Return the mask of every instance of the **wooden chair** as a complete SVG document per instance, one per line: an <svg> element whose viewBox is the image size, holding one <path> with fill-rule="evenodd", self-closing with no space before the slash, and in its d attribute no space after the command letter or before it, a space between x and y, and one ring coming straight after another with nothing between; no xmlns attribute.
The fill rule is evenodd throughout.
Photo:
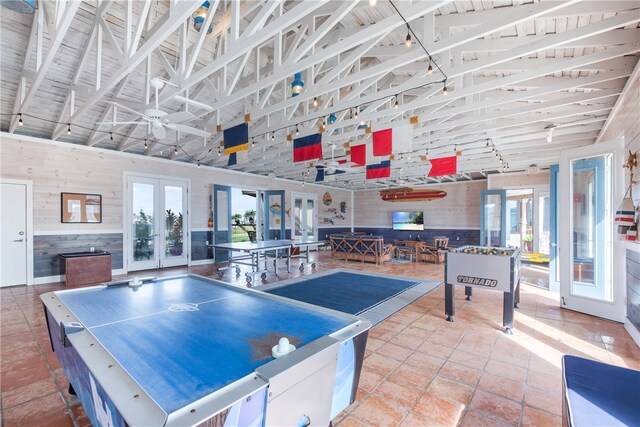
<svg viewBox="0 0 640 427"><path fill-rule="evenodd" d="M449 238L447 237L434 237L434 242L433 246L438 250L448 250L448 246Z"/></svg>

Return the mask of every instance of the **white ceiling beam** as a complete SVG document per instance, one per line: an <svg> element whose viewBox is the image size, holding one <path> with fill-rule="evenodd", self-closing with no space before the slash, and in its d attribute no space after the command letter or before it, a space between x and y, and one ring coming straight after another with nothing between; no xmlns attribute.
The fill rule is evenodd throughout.
<svg viewBox="0 0 640 427"><path fill-rule="evenodd" d="M350 12L357 3L357 1L351 0L347 0L339 3L339 7L327 18L319 28L315 28L309 38L305 40L304 44L294 51L287 59L287 64L298 62L305 55L330 31Z"/></svg>
<svg viewBox="0 0 640 427"><path fill-rule="evenodd" d="M204 22L201 27L198 37L189 54L190 55L187 67L182 77L183 79L189 77L192 72L197 59L201 51L204 42L207 35L207 30L212 22L219 4L219 0L211 0L209 8ZM240 3L238 2L231 2L234 3Z"/></svg>
<svg viewBox="0 0 640 427"><path fill-rule="evenodd" d="M80 2L68 2L60 19L59 24L55 30L55 36L50 41L49 50L39 70L30 86L28 91L22 100L18 96L15 100L13 110L14 114L25 112L35 97L37 91L47 74L50 65L51 65L66 34L80 5ZM13 134L18 126L19 117L16 115L11 117L11 122L9 128L9 132Z"/></svg>
<svg viewBox="0 0 640 427"><path fill-rule="evenodd" d="M292 75L299 70L306 69L331 57L338 55L342 52L385 34L392 28L405 24L396 14L368 27L364 30L358 32L325 49L317 50L313 56L306 58L295 64L288 65L284 64L280 67L275 69L273 74L263 79L236 92L233 99L226 98L213 103L212 108L221 108L238 98L242 98L271 85L280 82L283 76L288 76ZM415 5L403 11L403 14L409 19L422 15L445 5L451 2L451 0L443 0L436 3L421 4ZM290 108L297 101L293 100L287 105L280 107L280 109ZM300 95L307 98L307 91ZM415 60L415 58L411 58L406 61Z"/></svg>
<svg viewBox="0 0 640 427"><path fill-rule="evenodd" d="M81 109L74 114L70 119L72 122L98 102L102 100L108 92L126 76L130 73L169 36L189 17L201 3L199 0L184 0L175 3L166 15L164 15L147 37L146 41L126 63L121 65L114 73L112 77L97 91L86 100ZM52 139L57 139L62 133L57 132Z"/></svg>
<svg viewBox="0 0 640 427"><path fill-rule="evenodd" d="M569 7L551 10L546 17L553 18L597 14L613 13L630 10L637 9L639 4L635 1L584 1L584 2L573 4ZM529 6L534 10L532 5L519 5L516 7L504 7L461 13L443 15L436 17L436 27L445 27L472 26L477 25L481 22L490 22L499 19L508 19L508 16L500 15L501 10L517 9Z"/></svg>
<svg viewBox="0 0 640 427"><path fill-rule="evenodd" d="M258 33L254 34L245 30L237 43L234 43L233 49L227 51L193 74L182 83L181 90L187 89L219 70L242 55L258 46L282 30L294 25L296 21L309 14L326 2L326 0L320 0L316 1L300 3L284 14L271 22ZM173 91L162 97L160 101L162 103L173 97L178 91ZM244 98L237 94L233 94L235 99ZM267 5L273 5L269 1L263 8L262 12Z"/></svg>
<svg viewBox="0 0 640 427"><path fill-rule="evenodd" d="M145 27L145 23L147 20L152 3L153 2L145 1L143 4L138 20L135 33L132 40L131 47L128 52L128 57L132 56L138 48L142 33Z"/></svg>

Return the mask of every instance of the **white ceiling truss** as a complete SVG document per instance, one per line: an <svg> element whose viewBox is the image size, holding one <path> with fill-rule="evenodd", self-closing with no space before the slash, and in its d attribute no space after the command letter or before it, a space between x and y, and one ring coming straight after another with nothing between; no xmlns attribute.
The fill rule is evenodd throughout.
<svg viewBox="0 0 640 427"><path fill-rule="evenodd" d="M394 155L391 179L366 181L363 167L327 178L327 185L358 189L480 179L491 173L523 170L534 164L544 168L558 161L561 149L593 144L640 57L640 3L633 1L477 0L393 1L429 53L416 44L404 46L408 27L389 2L326 0L211 1L200 33L194 28L192 16L203 0L121 1L108 0L70 1L38 0L36 12L30 16L0 7L2 30L1 125L3 131L211 166L227 168L227 156L217 154L223 135L217 130L241 123L250 115L249 132L255 142L248 151L249 162L229 167L237 170L298 180L314 181L316 162L293 163L291 143L287 140L298 124L301 136L316 133L331 112L338 120L324 129L323 142L324 158L344 157L352 144L371 143L371 135L359 126L362 122L378 130L418 117L412 128L412 152ZM144 111L156 106L165 113L192 112L186 126L169 126L164 140L154 140L150 121L131 111ZM458 153L458 175L428 179L429 159ZM301 73L305 86L301 94L292 98L291 87L294 73ZM149 81L154 77L166 82L156 98ZM194 128L209 133L208 138L186 132ZM436 62L432 76L427 72L430 57ZM351 109L359 109L358 118L350 116ZM441 94L445 77L448 95Z"/></svg>

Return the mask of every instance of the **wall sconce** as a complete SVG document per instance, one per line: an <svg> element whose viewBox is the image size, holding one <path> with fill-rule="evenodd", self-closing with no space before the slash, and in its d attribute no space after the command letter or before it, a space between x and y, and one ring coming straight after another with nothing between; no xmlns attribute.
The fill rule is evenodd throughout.
<svg viewBox="0 0 640 427"><path fill-rule="evenodd" d="M199 32L201 31L203 25L207 15L210 5L209 1L204 1L200 7L194 12L192 16L194 23L194 29ZM211 24L207 30L207 34L211 33L213 28Z"/></svg>
<svg viewBox="0 0 640 427"><path fill-rule="evenodd" d="M304 83L301 78L301 73L295 73L293 82L291 83L292 91L292 97L299 95L302 91L304 87Z"/></svg>

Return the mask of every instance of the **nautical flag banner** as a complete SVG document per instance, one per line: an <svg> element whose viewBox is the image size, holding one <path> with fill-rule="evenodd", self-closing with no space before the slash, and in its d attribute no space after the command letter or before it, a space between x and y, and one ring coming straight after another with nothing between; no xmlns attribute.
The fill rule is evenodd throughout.
<svg viewBox="0 0 640 427"><path fill-rule="evenodd" d="M296 162L322 158L322 134L320 133L310 135L294 139L293 156L293 161Z"/></svg>
<svg viewBox="0 0 640 427"><path fill-rule="evenodd" d="M352 146L351 145L350 150L351 162L357 165L363 166L366 165L366 144L360 144L362 145Z"/></svg>
<svg viewBox="0 0 640 427"><path fill-rule="evenodd" d="M453 156L449 157L433 159L430 159L431 167L428 174L428 177L434 177L438 176L456 174L457 172L457 156Z"/></svg>
<svg viewBox="0 0 640 427"><path fill-rule="evenodd" d="M373 139L373 156L385 156L390 155L393 153L403 153L411 151L412 145L411 124L405 124L403 125L399 125L392 128L379 130L372 133Z"/></svg>
<svg viewBox="0 0 640 427"><path fill-rule="evenodd" d="M380 164L368 165L366 167L366 179L374 179L390 177L390 166L391 162L388 160L380 162Z"/></svg>
<svg viewBox="0 0 640 427"><path fill-rule="evenodd" d="M315 178L315 182L323 182L325 177L324 168L323 166L316 166L317 173Z"/></svg>
<svg viewBox="0 0 640 427"><path fill-rule="evenodd" d="M242 123L242 124L223 130L224 148L224 154L230 154L245 150L248 150L249 146L248 141L248 127L247 123Z"/></svg>
<svg viewBox="0 0 640 427"><path fill-rule="evenodd" d="M373 132L372 136L373 140L373 154L377 156L387 156L392 154L392 141L393 129L385 129L379 131Z"/></svg>
<svg viewBox="0 0 640 427"><path fill-rule="evenodd" d="M230 166L238 164L243 164L248 163L248 152L249 151L245 150L244 151L240 151L235 153L231 153L229 156L228 162L228 166Z"/></svg>

